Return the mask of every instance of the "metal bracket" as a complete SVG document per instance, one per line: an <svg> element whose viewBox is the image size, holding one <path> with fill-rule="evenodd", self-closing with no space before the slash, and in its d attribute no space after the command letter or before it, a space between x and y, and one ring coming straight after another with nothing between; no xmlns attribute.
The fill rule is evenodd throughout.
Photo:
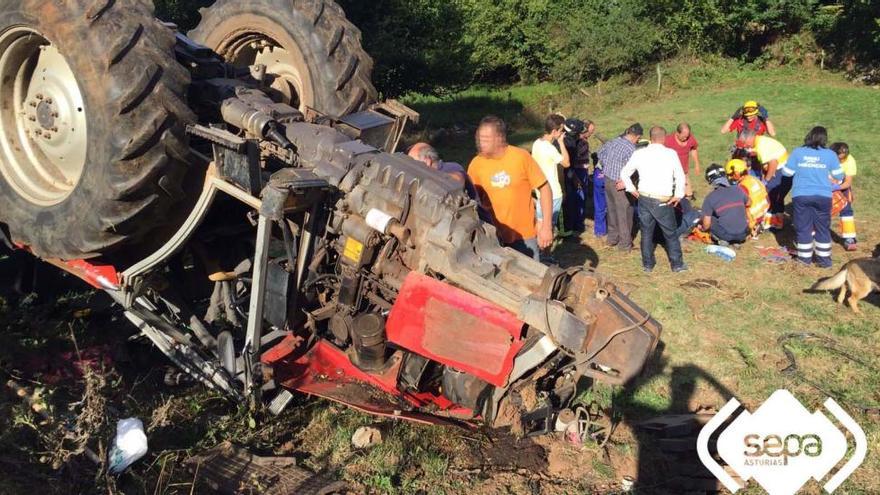
<svg viewBox="0 0 880 495"><path fill-rule="evenodd" d="M271 235L272 220L266 216L261 214L258 222L248 317L243 354L245 365L244 373L245 379L245 390L249 392L251 400L251 407L255 409L260 402L260 388L262 380L262 371L260 359L263 316L269 247Z"/></svg>

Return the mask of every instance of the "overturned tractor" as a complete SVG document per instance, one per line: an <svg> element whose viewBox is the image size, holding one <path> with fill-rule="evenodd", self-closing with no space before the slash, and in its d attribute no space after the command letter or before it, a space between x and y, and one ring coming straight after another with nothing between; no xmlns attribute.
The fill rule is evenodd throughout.
<svg viewBox="0 0 880 495"><path fill-rule="evenodd" d="M394 152L406 122L418 116L397 102L375 103L376 93L369 80L372 63L360 46L358 32L331 1L221 0L203 13L202 23L188 38L154 19L148 2L0 0L0 99L4 100L0 117L0 218L15 244L108 292L145 336L190 375L233 398L280 413L298 391L337 401L370 413L424 422L475 420L528 432L549 431L585 380L621 384L637 376L659 339L660 325L628 299L607 278L589 269L548 267L499 245L494 227L482 222L461 183Z"/></svg>

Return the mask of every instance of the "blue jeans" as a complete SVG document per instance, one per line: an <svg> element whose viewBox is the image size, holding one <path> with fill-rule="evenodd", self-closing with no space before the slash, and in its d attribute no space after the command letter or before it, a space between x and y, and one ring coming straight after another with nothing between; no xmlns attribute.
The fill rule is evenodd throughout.
<svg viewBox="0 0 880 495"><path fill-rule="evenodd" d="M675 212L673 207L656 199L640 196L638 200L638 214L640 223L642 264L646 268L654 268L656 263L654 252L656 246L653 235L658 224L662 232L670 262L673 269L679 268L684 266L683 256L678 235L676 235L678 227L676 220Z"/></svg>
<svg viewBox="0 0 880 495"><path fill-rule="evenodd" d="M540 252L537 240L537 238L532 238L528 239L521 239L505 245L505 247L509 247L537 261L540 261Z"/></svg>
<svg viewBox="0 0 880 495"><path fill-rule="evenodd" d="M565 171L565 200L563 205L565 229L571 231L583 231L587 211L586 207L587 195L589 188L589 171L584 168L570 168Z"/></svg>
<svg viewBox="0 0 880 495"><path fill-rule="evenodd" d="M552 225L555 230L558 223L559 215L561 211L563 198L555 198L552 202ZM539 222L543 220L543 213L541 207L540 201L536 201L536 218Z"/></svg>
<svg viewBox="0 0 880 495"><path fill-rule="evenodd" d="M689 234L697 224L701 217L701 212L693 207L689 199L683 198L679 204L681 208L681 218L676 235L678 237Z"/></svg>
<svg viewBox="0 0 880 495"><path fill-rule="evenodd" d="M594 235L601 237L607 235L607 225L606 221L607 209L607 205L605 191L605 178L602 169L595 168L593 174L593 193L594 215Z"/></svg>
<svg viewBox="0 0 880 495"><path fill-rule="evenodd" d="M831 222L831 205L832 201L830 197L816 196L799 196L793 198L793 220L796 236L795 240L798 260L805 264L811 264L815 255L817 265L821 267L832 267L831 253L832 243L830 226Z"/></svg>

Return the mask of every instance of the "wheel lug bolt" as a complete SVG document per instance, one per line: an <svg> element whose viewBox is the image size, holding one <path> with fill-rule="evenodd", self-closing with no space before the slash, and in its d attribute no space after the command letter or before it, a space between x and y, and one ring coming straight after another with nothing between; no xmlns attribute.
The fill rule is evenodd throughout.
<svg viewBox="0 0 880 495"><path fill-rule="evenodd" d="M57 112L53 112L52 115L53 118L57 118L59 117L59 113Z"/></svg>
<svg viewBox="0 0 880 495"><path fill-rule="evenodd" d="M50 130L53 132L58 132L58 128L56 127L52 127Z"/></svg>
<svg viewBox="0 0 880 495"><path fill-rule="evenodd" d="M33 107L37 107L37 103L32 101L33 102L29 102L29 106Z"/></svg>
<svg viewBox="0 0 880 495"><path fill-rule="evenodd" d="M53 105L53 101L52 98L47 98L46 101L46 103L51 105L52 103Z"/></svg>
<svg viewBox="0 0 880 495"><path fill-rule="evenodd" d="M32 116L28 117L29 121L34 122L36 121L36 117Z"/></svg>
<svg viewBox="0 0 880 495"><path fill-rule="evenodd" d="M43 100L44 98L42 94L38 94L35 96L37 100Z"/></svg>
<svg viewBox="0 0 880 495"><path fill-rule="evenodd" d="M43 134L42 130L38 129L35 132L35 133L37 136L41 136Z"/></svg>

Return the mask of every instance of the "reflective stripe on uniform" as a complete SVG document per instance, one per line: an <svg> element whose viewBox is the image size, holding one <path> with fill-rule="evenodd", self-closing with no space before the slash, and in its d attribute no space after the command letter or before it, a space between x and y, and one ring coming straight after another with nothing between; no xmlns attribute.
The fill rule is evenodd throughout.
<svg viewBox="0 0 880 495"><path fill-rule="evenodd" d="M754 230L757 225L763 222L765 216L770 208L769 197L765 186L756 178L752 176L745 176L740 181L740 185L745 191L750 201L750 205L747 210L749 218L750 229Z"/></svg>
<svg viewBox="0 0 880 495"><path fill-rule="evenodd" d="M826 243L814 242L815 250L816 255L820 257L831 257L831 253L832 245L831 243Z"/></svg>
<svg viewBox="0 0 880 495"><path fill-rule="evenodd" d="M854 217L850 216L845 217L840 217L840 224L841 236L845 239L856 239L856 227Z"/></svg>

